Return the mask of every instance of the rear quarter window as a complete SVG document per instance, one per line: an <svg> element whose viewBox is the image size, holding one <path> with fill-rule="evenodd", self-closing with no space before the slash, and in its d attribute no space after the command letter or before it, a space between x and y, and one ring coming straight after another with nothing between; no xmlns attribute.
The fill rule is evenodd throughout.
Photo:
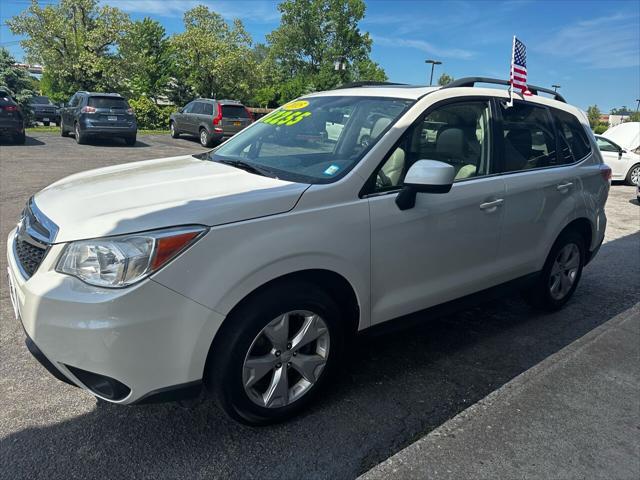
<svg viewBox="0 0 640 480"><path fill-rule="evenodd" d="M90 97L88 101L88 105L97 108L104 108L125 109L129 108L129 107L125 99L121 98L105 97Z"/></svg>
<svg viewBox="0 0 640 480"><path fill-rule="evenodd" d="M583 126L574 116L567 112L555 109L551 109L551 113L555 121L559 139L558 154L558 160L559 164L570 164L579 161L588 155L591 151L591 145Z"/></svg>
<svg viewBox="0 0 640 480"><path fill-rule="evenodd" d="M248 118L248 114L244 106L238 105L222 105L222 113L223 117L238 118Z"/></svg>

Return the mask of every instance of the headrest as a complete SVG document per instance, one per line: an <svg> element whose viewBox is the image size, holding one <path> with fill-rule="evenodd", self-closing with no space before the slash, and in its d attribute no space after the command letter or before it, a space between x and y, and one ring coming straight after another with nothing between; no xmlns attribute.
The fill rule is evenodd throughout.
<svg viewBox="0 0 640 480"><path fill-rule="evenodd" d="M391 122L391 119L386 117L380 117L374 124L371 130L371 138L374 139L378 137Z"/></svg>
<svg viewBox="0 0 640 480"><path fill-rule="evenodd" d="M436 144L436 152L441 155L451 158L463 158L464 138L464 133L462 129L452 127L450 128L446 128L440 131L437 137Z"/></svg>

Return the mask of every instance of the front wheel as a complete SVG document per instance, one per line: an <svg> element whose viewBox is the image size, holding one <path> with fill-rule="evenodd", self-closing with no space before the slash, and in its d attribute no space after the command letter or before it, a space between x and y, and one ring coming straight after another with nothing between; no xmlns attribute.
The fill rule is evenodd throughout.
<svg viewBox="0 0 640 480"><path fill-rule="evenodd" d="M232 418L246 424L262 425L281 421L294 415L311 402L327 381L339 363L344 345L344 328L339 307L328 294L314 285L297 283L281 283L256 295L230 315L212 349L205 379L224 411Z"/></svg>
<svg viewBox="0 0 640 480"><path fill-rule="evenodd" d="M523 292L526 300L534 306L549 311L554 311L563 307L569 300L575 291L580 280L586 256L586 247L583 237L575 231L567 231L559 236L549 254L539 277L529 290Z"/></svg>
<svg viewBox="0 0 640 480"><path fill-rule="evenodd" d="M47 127L50 126L50 122L46 121L48 122L43 122L43 125Z"/></svg>
<svg viewBox="0 0 640 480"><path fill-rule="evenodd" d="M629 171L624 182L628 185L633 186L637 186L640 182L640 164L635 164Z"/></svg>
<svg viewBox="0 0 640 480"><path fill-rule="evenodd" d="M60 124L60 136L63 137L68 137L69 134L64 125L64 123L61 119Z"/></svg>
<svg viewBox="0 0 640 480"><path fill-rule="evenodd" d="M176 128L175 123L176 122L171 121L170 124L170 134L171 138L175 138L174 139L179 137L179 134Z"/></svg>

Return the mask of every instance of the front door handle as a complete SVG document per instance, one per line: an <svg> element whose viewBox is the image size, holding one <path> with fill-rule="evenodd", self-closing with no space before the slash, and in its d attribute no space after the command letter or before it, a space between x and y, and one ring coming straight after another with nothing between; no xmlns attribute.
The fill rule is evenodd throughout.
<svg viewBox="0 0 640 480"><path fill-rule="evenodd" d="M565 191L573 185L573 183L572 182L568 182L566 183L560 184L556 187L558 191Z"/></svg>
<svg viewBox="0 0 640 480"><path fill-rule="evenodd" d="M494 210L498 207L502 205L504 201L503 199L496 199L496 200L480 204L480 209L483 210Z"/></svg>

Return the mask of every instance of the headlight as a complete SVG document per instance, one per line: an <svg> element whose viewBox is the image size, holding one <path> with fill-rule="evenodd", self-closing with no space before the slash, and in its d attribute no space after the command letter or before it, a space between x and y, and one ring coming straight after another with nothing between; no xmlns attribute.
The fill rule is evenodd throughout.
<svg viewBox="0 0 640 480"><path fill-rule="evenodd" d="M74 276L92 285L112 288L125 287L142 279L161 268L177 255L191 245L207 230L203 227L194 227L175 228L114 237L109 237L72 242L67 245L57 263L56 271Z"/></svg>

